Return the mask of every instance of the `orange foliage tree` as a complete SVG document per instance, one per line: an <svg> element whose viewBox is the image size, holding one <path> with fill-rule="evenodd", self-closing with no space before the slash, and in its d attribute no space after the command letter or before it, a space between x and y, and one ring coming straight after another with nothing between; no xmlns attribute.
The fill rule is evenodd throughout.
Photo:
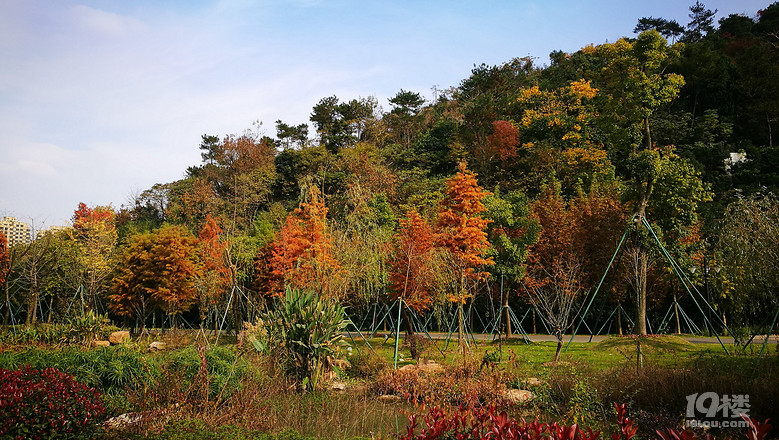
<svg viewBox="0 0 779 440"><path fill-rule="evenodd" d="M143 322L152 308L158 306L173 318L174 327L177 327L178 315L190 309L198 300L196 280L202 277L203 265L200 259L199 248L199 240L181 226L165 226L153 232L132 236L127 246L120 256L119 272L113 280L114 293L109 296L109 307L117 314L128 317L134 315Z"/></svg>
<svg viewBox="0 0 779 440"><path fill-rule="evenodd" d="M433 231L429 224L414 210L410 210L407 214L405 219L400 220L400 228L395 237L395 245L394 254L390 263L391 268L389 273L390 291L389 295L393 300L400 299L410 308L418 312L425 310L432 304L432 286L431 273L433 269L430 265L434 243ZM413 333L413 328L406 316L407 333Z"/></svg>
<svg viewBox="0 0 779 440"><path fill-rule="evenodd" d="M591 289L600 278L616 248L618 240L624 230L626 208L607 192L594 191L587 195L581 195L567 202L562 195L559 182L553 181L543 187L541 195L531 207L532 214L539 222L541 229L539 239L530 249L527 273L523 281L526 291L557 339L558 345L555 360L559 358L563 335L573 323L573 309L584 291Z"/></svg>
<svg viewBox="0 0 779 440"><path fill-rule="evenodd" d="M285 285L314 291L325 296L332 296L336 294L331 287L333 280L340 269L340 265L332 255L332 239L328 230L326 215L327 210L318 187L311 185L308 192L309 201L300 203L300 206L287 216L279 237L276 241L271 259L274 275L281 277Z"/></svg>
<svg viewBox="0 0 779 440"><path fill-rule="evenodd" d="M486 228L490 221L481 215L486 209L482 201L489 193L478 185L476 174L468 170L466 162L461 162L458 167L458 172L446 181L445 198L441 201L437 224L437 243L449 251L458 276L454 283L456 287L448 299L458 305L458 335L462 344L464 333L463 304L472 296L467 283L485 279L489 276L488 272L481 270L483 266L495 264L492 258L483 257L490 247L487 236Z"/></svg>
<svg viewBox="0 0 779 440"><path fill-rule="evenodd" d="M208 310L214 306L223 298L224 294L233 281L233 273L227 262L228 243L222 239L222 230L215 219L208 214L205 221L198 234L200 242L200 254L203 265L203 270L197 284L200 295L200 310L201 320L204 320Z"/></svg>
<svg viewBox="0 0 779 440"><path fill-rule="evenodd" d="M76 244L76 252L75 259L79 267L77 283L85 289L89 307L94 306L98 292L108 279L113 269L117 240L117 233L114 223L114 211L109 207L98 206L90 209L85 203L79 203L77 210L74 212L73 221L72 238Z"/></svg>

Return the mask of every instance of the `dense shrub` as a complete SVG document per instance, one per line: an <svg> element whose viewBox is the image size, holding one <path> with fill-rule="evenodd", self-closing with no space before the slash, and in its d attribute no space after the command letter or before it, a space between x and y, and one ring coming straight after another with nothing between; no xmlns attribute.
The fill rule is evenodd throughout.
<svg viewBox="0 0 779 440"><path fill-rule="evenodd" d="M22 438L26 439L71 438L88 438L105 411L97 391L78 382L71 376L52 368L37 371L28 366L20 370L0 369L0 439Z"/></svg>
<svg viewBox="0 0 779 440"><path fill-rule="evenodd" d="M335 301L324 299L311 292L288 288L274 309L262 314L257 324L253 326L248 338L251 344L260 352L271 352L279 358L285 371L300 384L301 388L311 390L316 389L318 383L330 366L329 361L337 355L338 347L343 345L342 334L349 323L344 308Z"/></svg>
<svg viewBox="0 0 779 440"><path fill-rule="evenodd" d="M406 434L399 436L399 440L436 440L441 439L478 440L599 440L601 432L581 427L577 424L541 423L537 421L527 422L523 419L519 421L503 412L498 412L494 406L463 406L453 411L447 411L439 407L432 407L421 418L417 415L409 416L409 424ZM634 419L628 416L627 405L614 404L617 417L617 431L610 435L612 440L632 440L637 432L637 427ZM772 427L766 422L762 423L748 417L742 416L749 426L745 436L750 440L765 440ZM700 438L693 432L686 430L679 431L673 427L655 431L654 438L665 440L696 440ZM705 440L715 440L715 437L707 432Z"/></svg>
<svg viewBox="0 0 779 440"><path fill-rule="evenodd" d="M115 393L123 391L127 387L138 387L144 385L149 385L156 374L154 365L147 362L143 354L136 350L122 346L93 349L85 349L78 347L66 347L56 350L49 350L32 347L19 352L7 350L0 352L0 368L15 369L28 365L37 369L54 368L73 375L78 381L107 393Z"/></svg>
<svg viewBox="0 0 779 440"><path fill-rule="evenodd" d="M354 351L348 359L349 364L345 371L349 376L363 379L374 378L381 373L391 367L391 364L385 359L367 349L359 351Z"/></svg>
<svg viewBox="0 0 779 440"><path fill-rule="evenodd" d="M387 394L400 396L411 403L423 403L427 405L456 405L472 402L490 402L501 405L506 404L505 397L507 378L503 370L479 369L479 362L475 359L466 358L456 365L444 367L443 372L427 371L417 368L386 371L379 375L373 387L373 391L378 394Z"/></svg>
<svg viewBox="0 0 779 440"><path fill-rule="evenodd" d="M163 369L169 373L173 372L180 373L187 386L191 385L192 381L197 380L205 381L209 391L209 397L214 398L218 396L227 397L239 389L241 380L252 376L254 370L249 360L241 356L237 349L229 347L215 346L207 349L190 346L184 349L172 353L163 364ZM207 377L203 378L198 376L203 368L207 371Z"/></svg>

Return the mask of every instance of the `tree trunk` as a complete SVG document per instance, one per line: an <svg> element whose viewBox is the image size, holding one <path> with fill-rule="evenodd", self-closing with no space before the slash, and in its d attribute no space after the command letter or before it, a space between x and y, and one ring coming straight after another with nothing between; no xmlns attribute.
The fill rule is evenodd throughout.
<svg viewBox="0 0 779 440"><path fill-rule="evenodd" d="M646 317L647 303L647 285L646 280L648 269L648 261L649 257L646 250L641 246L638 251L638 265L637 296L637 308L635 334L643 336L647 335Z"/></svg>
<svg viewBox="0 0 779 440"><path fill-rule="evenodd" d="M458 305L457 313L458 319L458 343L463 346L466 342L464 338L465 334L464 321L464 311L462 301Z"/></svg>
<svg viewBox="0 0 779 440"><path fill-rule="evenodd" d="M559 360L563 345L563 336L562 332L556 332L555 334L557 341L557 345L554 360L554 362L558 362Z"/></svg>
<svg viewBox="0 0 779 440"><path fill-rule="evenodd" d="M674 296L674 310L676 326L676 333L677 335L681 334L680 322L678 306L676 296Z"/></svg>
<svg viewBox="0 0 779 440"><path fill-rule="evenodd" d="M650 127L649 118L648 116L644 118L644 126L645 144L647 149L649 149L653 148Z"/></svg>
<svg viewBox="0 0 779 440"><path fill-rule="evenodd" d="M411 320L410 315L407 304L403 301L401 301L402 309L402 318L404 322L405 326L406 334L408 336L414 336L413 324Z"/></svg>
<svg viewBox="0 0 779 440"><path fill-rule="evenodd" d="M533 307L532 312L532 324L533 334L538 334L537 328L536 325L536 312L535 307Z"/></svg>
<svg viewBox="0 0 779 440"><path fill-rule="evenodd" d="M37 269L35 264L32 264L30 270L30 289L27 306L27 314L25 322L26 325L34 325L37 321L37 309L39 297L39 294L37 282Z"/></svg>
<svg viewBox="0 0 779 440"><path fill-rule="evenodd" d="M637 297L636 308L636 320L634 333L640 335L647 335L646 317L647 295L647 286L646 282L649 262L649 255L643 244L639 242L637 249L637 267L635 268ZM650 180L645 186L639 183L639 202L634 219L634 221L638 221L637 227L643 227L642 219L645 218L646 209L648 201L653 189L653 185Z"/></svg>
<svg viewBox="0 0 779 440"><path fill-rule="evenodd" d="M617 315L616 320L616 324L618 333L617 334L621 336L622 334L623 336L622 325L622 320L621 315L622 317L622 312L621 303L618 307Z"/></svg>

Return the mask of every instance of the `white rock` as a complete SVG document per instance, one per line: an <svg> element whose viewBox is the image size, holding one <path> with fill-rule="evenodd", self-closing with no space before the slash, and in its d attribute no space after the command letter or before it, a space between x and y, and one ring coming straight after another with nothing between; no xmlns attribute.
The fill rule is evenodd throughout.
<svg viewBox="0 0 779 440"><path fill-rule="evenodd" d="M532 400L536 397L535 394L530 391L526 390L512 389L508 389L504 394L504 398L510 402L515 404L519 404L527 402Z"/></svg>

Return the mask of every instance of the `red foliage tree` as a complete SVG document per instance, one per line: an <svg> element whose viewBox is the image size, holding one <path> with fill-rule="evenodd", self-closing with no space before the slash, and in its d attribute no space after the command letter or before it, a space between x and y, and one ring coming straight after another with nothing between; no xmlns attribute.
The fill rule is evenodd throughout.
<svg viewBox="0 0 779 440"><path fill-rule="evenodd" d="M492 122L493 133L487 137L487 143L493 153L500 157L504 162L512 158L517 157L517 148L520 144L520 139L519 130L508 121L500 120Z"/></svg>
<svg viewBox="0 0 779 440"><path fill-rule="evenodd" d="M400 298L411 308L417 311L425 310L431 305L432 299L429 261L434 239L431 227L416 211L412 210L407 213L407 218L400 220L400 229L395 238L395 252L390 263L391 267L389 272L390 290L390 298L395 299Z"/></svg>
<svg viewBox="0 0 779 440"><path fill-rule="evenodd" d="M205 317L206 311L221 300L225 292L232 282L233 278L233 272L227 263L226 256L228 244L221 239L222 230L215 219L208 214L205 221L198 234L200 242L200 253L203 266L202 275L198 281L198 289L200 293L200 308L201 318Z"/></svg>

